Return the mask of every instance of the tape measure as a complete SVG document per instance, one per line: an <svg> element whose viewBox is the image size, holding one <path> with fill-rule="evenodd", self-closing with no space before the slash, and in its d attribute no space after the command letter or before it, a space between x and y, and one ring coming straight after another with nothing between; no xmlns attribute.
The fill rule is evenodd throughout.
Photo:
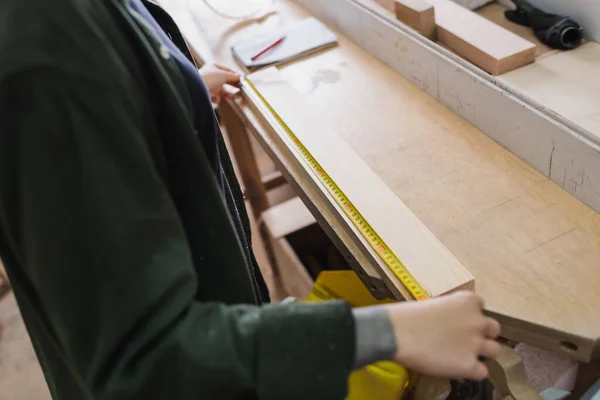
<svg viewBox="0 0 600 400"><path fill-rule="evenodd" d="M347 216L377 254L408 290L416 300L425 300L430 297L424 289L416 280L399 259L388 247L383 240L354 206L341 189L320 165L298 138L261 94L251 81L245 77L242 81L242 86L245 90L249 90L256 95L263 105L271 114L280 127L291 141L296 151L308 166L317 179Z"/></svg>

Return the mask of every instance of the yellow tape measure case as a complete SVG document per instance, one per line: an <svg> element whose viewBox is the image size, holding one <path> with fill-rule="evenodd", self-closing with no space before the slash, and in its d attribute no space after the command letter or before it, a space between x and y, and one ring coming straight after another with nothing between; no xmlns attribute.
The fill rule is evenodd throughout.
<svg viewBox="0 0 600 400"><path fill-rule="evenodd" d="M411 375L401 366L392 362L379 362L365 367L352 373L349 378L349 393L346 400L396 400L403 398L411 384ZM343 299L347 301L354 307L358 307L389 303L393 300L379 300L375 299L353 271L324 271L319 276L313 287L311 293L307 296L306 301L324 301L336 299Z"/></svg>

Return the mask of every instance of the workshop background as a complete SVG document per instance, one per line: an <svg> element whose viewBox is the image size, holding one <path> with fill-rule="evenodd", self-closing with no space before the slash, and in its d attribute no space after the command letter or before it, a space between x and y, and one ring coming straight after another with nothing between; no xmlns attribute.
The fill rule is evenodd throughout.
<svg viewBox="0 0 600 400"><path fill-rule="evenodd" d="M21 400L49 400L50 396L13 295L5 278L0 274L0 399ZM535 371L529 378L533 387L540 392L551 386L567 386L573 378L575 363L529 346L520 346L517 350L523 359L528 370ZM588 40L600 41L600 0L529 0L533 4L547 11L571 17L581 24ZM291 287L275 277L265 247L273 244L264 242L265 235L260 235L260 226L266 222L252 217L254 250L272 294L273 300L278 301L290 296L305 292L311 281L303 276L295 278L298 286ZM281 206L280 210L294 209L295 205L293 201L296 195L290 186L283 184L268 193L269 206ZM334 264L343 263L332 245L322 252L303 256L302 262L310 269L311 265ZM273 181L282 179L275 166L268 156L262 151L260 146L251 138L262 175L268 177ZM464 5L491 3L486 0L454 0ZM313 227L314 223L309 214L301 224ZM310 231L310 236L317 237L323 234ZM301 240L290 235L286 240ZM505 4L511 1L501 0L497 3ZM267 230L277 230L271 226L266 226ZM270 238L279 241L280 236Z"/></svg>

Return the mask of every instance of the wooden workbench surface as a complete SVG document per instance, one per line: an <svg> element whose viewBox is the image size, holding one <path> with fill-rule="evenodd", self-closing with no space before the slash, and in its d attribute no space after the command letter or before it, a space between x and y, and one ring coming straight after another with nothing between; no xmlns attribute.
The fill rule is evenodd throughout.
<svg viewBox="0 0 600 400"><path fill-rule="evenodd" d="M592 41L586 41L576 49L567 51L553 50L538 40L530 27L524 27L510 21L503 15L506 8L496 3L490 3L475 11L481 16L505 28L536 45L536 61L532 63L495 77L497 81L530 101L536 102L540 108L566 119L587 133L585 137L597 146L600 142L600 115L597 111L597 106L600 102L600 80L596 79L600 66L600 44ZM356 0L378 14L390 19L396 19L393 9L394 0ZM575 180L566 180L563 187L576 194L578 187L590 186L589 182L580 183ZM551 168L550 174L562 177L562 173Z"/></svg>
<svg viewBox="0 0 600 400"><path fill-rule="evenodd" d="M572 356L583 359L598 355L597 342L600 334L600 216L413 85L339 34L340 46L281 68L284 75L306 101L319 106L334 118L341 118L358 128L348 132L338 132L347 142L469 270L475 277L477 291L486 299L486 309L502 320L505 337L560 351L560 341L572 342L580 348ZM291 1L276 1L278 13L259 23L241 23L215 16L199 1L190 2L190 9L180 0L163 1L194 46L202 47L200 35L204 35L206 45L213 51L213 60L233 65L229 47L235 40L285 24L309 14ZM402 43L396 42L397 52L406 51ZM563 343L563 351L569 353L570 343Z"/></svg>

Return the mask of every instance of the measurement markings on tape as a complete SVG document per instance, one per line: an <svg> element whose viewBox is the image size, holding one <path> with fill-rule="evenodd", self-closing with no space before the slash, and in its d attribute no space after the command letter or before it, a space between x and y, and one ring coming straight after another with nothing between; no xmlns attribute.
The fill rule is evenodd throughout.
<svg viewBox="0 0 600 400"><path fill-rule="evenodd" d="M424 289L416 280L399 259L388 247L383 240L354 206L341 189L327 173L294 133L281 118L248 78L243 78L242 87L255 95L292 142L296 151L314 174L320 183L352 222L369 244L408 290L416 300L425 300L430 297Z"/></svg>

